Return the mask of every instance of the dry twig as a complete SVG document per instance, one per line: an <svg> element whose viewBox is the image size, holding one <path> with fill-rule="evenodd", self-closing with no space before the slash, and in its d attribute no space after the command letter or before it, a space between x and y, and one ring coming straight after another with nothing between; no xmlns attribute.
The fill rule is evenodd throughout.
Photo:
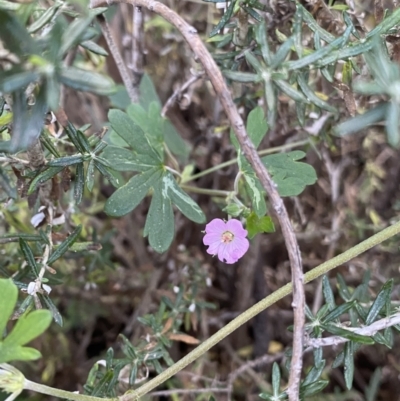
<svg viewBox="0 0 400 401"><path fill-rule="evenodd" d="M367 336L373 336L379 331L384 329L395 325L400 324L400 312L391 316L384 318L377 321L368 326L356 328L346 327L340 327L352 333ZM311 338L307 340L305 345L309 347L316 348L327 346L333 346L350 341L349 339L343 337L337 336L330 336L332 337L320 338Z"/></svg>
<svg viewBox="0 0 400 401"><path fill-rule="evenodd" d="M219 68L198 35L196 29L191 26L175 12L165 5L159 2L151 0L91 0L91 8L106 7L111 4L124 3L144 7L158 14L178 29L189 45L197 58L202 64L225 111L243 152L245 156L255 171L263 187L266 191L275 213L280 223L289 257L292 272L294 320L294 334L292 358L288 392L290 401L298 400L302 363L304 322L305 319L304 310L305 299L304 290L304 278L302 268L301 255L294 231L286 209L274 183L260 158L254 145L248 136L242 119L234 103L230 92Z"/></svg>
<svg viewBox="0 0 400 401"><path fill-rule="evenodd" d="M102 33L106 41L111 54L115 62L124 84L128 93L130 100L134 103L138 103L139 95L137 85L135 86L130 76L130 74L124 62L117 46L112 36L110 28L104 16L101 15L97 17Z"/></svg>

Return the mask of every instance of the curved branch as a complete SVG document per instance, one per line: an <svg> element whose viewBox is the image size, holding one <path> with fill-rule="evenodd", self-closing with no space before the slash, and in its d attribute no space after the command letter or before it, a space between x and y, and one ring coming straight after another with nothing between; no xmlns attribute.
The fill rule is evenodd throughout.
<svg viewBox="0 0 400 401"><path fill-rule="evenodd" d="M91 8L102 7L117 3L128 3L135 7L144 7L158 14L177 28L186 40L197 58L202 64L225 111L243 152L246 158L250 163L267 194L281 227L289 257L292 272L294 321L294 334L292 358L288 392L290 401L298 400L302 364L305 298L303 285L304 281L300 251L287 211L274 183L257 153L257 150L248 136L242 119L232 99L231 95L220 70L198 35L196 29L191 26L176 13L163 4L152 0L91 0Z"/></svg>

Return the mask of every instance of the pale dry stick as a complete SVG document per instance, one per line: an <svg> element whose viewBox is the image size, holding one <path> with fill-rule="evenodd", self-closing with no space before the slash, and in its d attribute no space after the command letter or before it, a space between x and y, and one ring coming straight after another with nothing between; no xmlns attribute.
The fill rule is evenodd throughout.
<svg viewBox="0 0 400 401"><path fill-rule="evenodd" d="M17 164L29 165L30 163L30 161L16 158L17 157L10 156L4 157L0 156L0 163Z"/></svg>
<svg viewBox="0 0 400 401"><path fill-rule="evenodd" d="M112 36L111 30L109 25L104 16L100 15L97 18L104 37L107 43L108 47L115 62L130 99L134 103L138 103L138 93L131 78L128 70L124 62L117 46Z"/></svg>
<svg viewBox="0 0 400 401"><path fill-rule="evenodd" d="M173 104L176 100L179 97L193 84L203 77L204 73L205 72L200 72L200 73L192 75L183 85L174 91L174 92L167 101L163 107L162 111L161 112L162 117L163 117L167 114L168 110Z"/></svg>
<svg viewBox="0 0 400 401"><path fill-rule="evenodd" d="M159 15L178 29L189 45L197 58L202 64L225 111L243 152L245 156L255 171L263 187L267 193L273 209L280 223L288 254L292 273L293 293L294 325L292 358L288 388L289 401L297 401L299 392L302 365L303 337L305 316L304 307L305 303L304 286L304 277L302 269L301 255L295 234L286 209L274 183L260 158L254 145L248 136L242 119L238 111L220 70L209 52L198 35L196 29L191 26L175 12L160 2L149 0L91 0L91 8L102 7L117 3L124 3L145 7Z"/></svg>
<svg viewBox="0 0 400 401"><path fill-rule="evenodd" d="M379 331L395 325L400 324L400 313L398 313L393 315L379 320L375 322L368 326L356 328L348 327L338 326L345 330L349 331L349 333L355 333L360 335L369 336L373 336ZM316 348L328 346L333 346L350 341L349 339L339 336L330 336L332 337L320 338L311 338L306 341L305 345L309 347Z"/></svg>
<svg viewBox="0 0 400 401"><path fill-rule="evenodd" d="M132 63L131 67L133 74L133 89L136 95L136 102L138 102L140 94L139 88L143 73L144 59L143 61L144 49L144 19L143 12L141 7L133 7L133 21L132 44Z"/></svg>

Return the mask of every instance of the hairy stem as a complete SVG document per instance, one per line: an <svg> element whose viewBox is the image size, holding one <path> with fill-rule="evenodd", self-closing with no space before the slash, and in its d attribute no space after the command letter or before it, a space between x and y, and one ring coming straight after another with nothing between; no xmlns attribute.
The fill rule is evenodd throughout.
<svg viewBox="0 0 400 401"><path fill-rule="evenodd" d="M292 283L288 283L250 308L233 320L195 349L179 361L156 377L145 384L135 391L127 394L120 399L123 401L129 401L137 399L143 396L199 358L211 348L249 320L292 292L293 288ZM322 264L305 274L303 282L308 283L325 274L329 271L343 264L395 235L400 233L400 222L398 222L385 229L343 253Z"/></svg>

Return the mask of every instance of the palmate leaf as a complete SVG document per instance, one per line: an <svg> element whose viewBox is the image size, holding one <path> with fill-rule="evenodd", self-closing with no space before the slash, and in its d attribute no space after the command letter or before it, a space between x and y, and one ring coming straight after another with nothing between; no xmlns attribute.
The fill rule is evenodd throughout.
<svg viewBox="0 0 400 401"><path fill-rule="evenodd" d="M178 209L189 219L198 223L205 223L205 216L197 204L179 187L171 173L166 171L159 182L155 185L153 195L144 230L144 236L149 236L149 242L153 249L160 253L166 251L171 244L174 237L175 230L172 204L175 204Z"/></svg>
<svg viewBox="0 0 400 401"><path fill-rule="evenodd" d="M199 223L205 222L205 216L195 201L186 194L178 185L175 179L170 172L165 171L163 167L154 167L144 172L136 175L130 179L128 183L118 189L107 201L105 207L105 212L111 216L118 217L126 214L133 210L144 198L152 187L153 191L152 198L144 229L144 236L148 236L151 247L157 252L162 253L168 249L174 237L174 231L173 204L188 218L193 221Z"/></svg>
<svg viewBox="0 0 400 401"><path fill-rule="evenodd" d="M315 183L317 179L316 173L313 167L307 163L299 162L297 161L305 157L305 153L301 151L293 151L288 153L284 153L265 156L261 158L277 187L279 194L284 197L291 196L297 196L304 190L307 185L311 185ZM242 172L247 182L252 180L257 184L254 184L254 188L260 188L260 185L254 171L242 154L239 159L239 164ZM256 209L253 200L253 207ZM255 199L259 199L257 196Z"/></svg>
<svg viewBox="0 0 400 401"><path fill-rule="evenodd" d="M301 151L293 151L291 152L265 156L261 159L271 175L273 180L278 185L278 191L281 196L297 196L304 190L306 186L314 184L317 180L317 176L314 168L309 164L297 161L305 157L305 153Z"/></svg>

